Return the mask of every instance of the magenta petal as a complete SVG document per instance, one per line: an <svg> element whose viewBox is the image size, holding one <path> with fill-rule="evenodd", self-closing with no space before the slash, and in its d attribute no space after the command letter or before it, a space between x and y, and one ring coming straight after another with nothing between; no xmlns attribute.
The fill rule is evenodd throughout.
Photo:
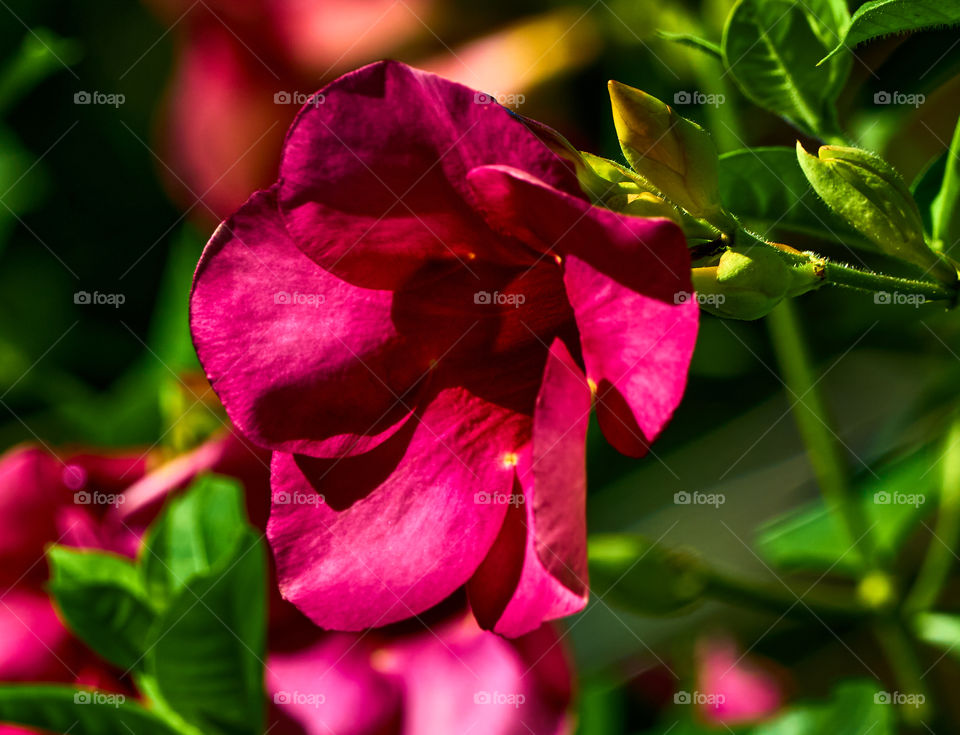
<svg viewBox="0 0 960 735"><path fill-rule="evenodd" d="M318 263L352 283L377 288L398 288L429 263L466 267L475 256L505 265L532 262L532 253L494 236L476 213L465 175L470 169L491 163L518 166L562 189L580 191L568 165L550 151L515 115L469 88L397 62L379 62L343 76L323 90L323 103L305 107L291 128L286 141L279 180L279 202L287 227L300 248Z"/></svg>
<svg viewBox="0 0 960 735"><path fill-rule="evenodd" d="M484 206L489 224L497 229L512 232L533 247L564 259L566 292L575 313L588 378L597 386L598 419L607 439L623 453L638 457L661 431L681 399L697 332L698 308L690 299L677 299L678 294L692 291L689 256L681 230L669 220L623 216L562 193L524 172L500 166L488 166L470 171L469 179Z"/></svg>
<svg viewBox="0 0 960 735"><path fill-rule="evenodd" d="M364 452L390 437L409 417L430 362L419 356L418 341L399 335L391 319L392 293L353 287L319 268L294 246L281 223L272 191L256 193L239 212L220 226L205 250L197 270L191 302L191 327L198 354L209 378L235 425L255 442L267 448L316 456L334 456Z"/></svg>
<svg viewBox="0 0 960 735"><path fill-rule="evenodd" d="M556 339L551 348L534 414L533 445L521 454L517 469L522 487L522 506L512 506L494 549L470 582L469 591L475 613L482 624L503 635L518 636L538 628L543 621L575 613L584 607L588 596L586 553L585 501L586 496L585 445L591 398L584 376L561 341Z"/></svg>
<svg viewBox="0 0 960 735"><path fill-rule="evenodd" d="M50 599L43 593L17 589L6 591L0 600L0 679L7 681L70 680L75 675L65 658L69 658L70 634L57 617Z"/></svg>
<svg viewBox="0 0 960 735"><path fill-rule="evenodd" d="M596 396L598 420L607 440L622 453L639 457L665 426L682 397L685 388L688 366L694 350L698 323L698 306L690 299L680 304L667 303L625 288L616 281L575 257L569 257L566 262L565 283L576 316L587 374L597 387Z"/></svg>
<svg viewBox="0 0 960 735"><path fill-rule="evenodd" d="M425 633L388 651L390 669L405 679L404 735L418 735L430 733L483 733L487 735L517 735L522 732L537 735L559 735L570 731L571 722L567 711L570 700L570 672L563 658L563 651L553 630L544 629L520 641L510 641L480 630L470 621L439 627L433 635ZM542 661L551 663L558 686L544 676Z"/></svg>
<svg viewBox="0 0 960 735"><path fill-rule="evenodd" d="M515 470L510 460L526 427L525 419L454 387L441 392L404 430L366 456L326 461L276 452L273 462L273 506L267 532L276 558L281 592L320 626L348 631L381 625L417 614L448 596L471 576L490 548L503 521L506 506L478 501L475 493L508 493Z"/></svg>
<svg viewBox="0 0 960 735"><path fill-rule="evenodd" d="M274 653L269 658L266 669L266 687L275 706L300 725L304 735L368 735L391 732L386 726L400 719L401 693L399 682L381 673L371 666L370 648L367 642L349 634L330 634L313 644L288 653Z"/></svg>

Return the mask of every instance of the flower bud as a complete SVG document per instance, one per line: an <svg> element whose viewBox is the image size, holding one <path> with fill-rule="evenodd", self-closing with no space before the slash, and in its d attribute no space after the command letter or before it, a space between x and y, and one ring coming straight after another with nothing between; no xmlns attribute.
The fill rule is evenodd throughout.
<svg viewBox="0 0 960 735"><path fill-rule="evenodd" d="M693 285L699 296L701 305L705 310L718 316L746 320L752 320L764 316L785 297L798 295L819 286L819 282L814 276L804 271L793 268L771 247L764 245L734 246L725 251L716 266L693 268L692 273Z"/></svg>
<svg viewBox="0 0 960 735"><path fill-rule="evenodd" d="M880 251L911 263L949 284L956 281L956 271L927 246L924 239L922 219L916 203L900 175L880 157L861 149L833 146L821 146L817 156L807 153L798 142L797 149L799 163L812 187L827 205L876 245Z"/></svg>
<svg viewBox="0 0 960 735"><path fill-rule="evenodd" d="M718 155L711 137L703 128L675 113L673 109L656 98L641 91L611 80L608 86L612 103L614 120L621 147L627 160L634 170L647 180L667 198L698 218L708 218L720 212L720 202L718 190Z"/></svg>

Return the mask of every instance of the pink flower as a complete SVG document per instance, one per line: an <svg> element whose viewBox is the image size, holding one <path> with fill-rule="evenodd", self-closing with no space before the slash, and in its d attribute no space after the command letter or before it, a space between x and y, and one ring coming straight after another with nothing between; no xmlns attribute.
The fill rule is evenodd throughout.
<svg viewBox="0 0 960 735"><path fill-rule="evenodd" d="M194 214L215 222L239 207L253 189L270 183L285 132L300 105L292 100L315 87L318 79L379 56L418 35L427 33L423 20L429 18L430 0L273 0L148 0L177 38L176 62L164 104L163 124L158 126L164 149L158 170L171 192Z"/></svg>
<svg viewBox="0 0 960 735"><path fill-rule="evenodd" d="M66 452L60 459L38 448L27 446L12 449L0 457L0 681L35 681L76 683L118 691L129 690L112 667L94 655L63 626L44 588L48 572L44 556L46 545L56 543L78 546L97 545L119 552L128 547L133 534L104 520L106 507L98 501L119 492L126 483L134 481L143 473L144 462L134 454L110 456L81 452ZM23 729L0 724L0 735L26 733Z"/></svg>
<svg viewBox="0 0 960 735"><path fill-rule="evenodd" d="M385 629L366 633L324 633L292 652L273 651L267 663L267 687L274 704L270 725L293 719L305 735L431 735L435 733L461 733L558 735L572 732L570 668L556 633L549 625L513 641L480 630L470 617L461 612L434 622L428 630L418 622L414 627Z"/></svg>
<svg viewBox="0 0 960 735"><path fill-rule="evenodd" d="M192 331L207 374L236 426L259 445L273 450L273 508L268 530L283 594L322 627L351 631L386 624L426 610L466 583L475 615L483 626L514 637L582 608L586 599L584 452L592 386L601 429L615 448L637 457L663 428L682 395L697 328L696 304L676 302L675 293L690 290L688 253L681 230L666 220L626 217L588 203L572 170L517 117L468 88L397 63L383 62L350 73L323 90L324 104L304 108L288 134L278 180L270 190L257 193L215 233L198 266L192 298Z"/></svg>
<svg viewBox="0 0 960 735"><path fill-rule="evenodd" d="M271 599L266 686L272 701L268 729L277 735L309 735L334 732L344 735L424 735L473 731L506 735L518 732L553 735L570 732L572 674L561 641L549 626L511 642L480 630L464 612L463 596L444 608L428 611L418 623L358 634L323 633L285 601ZM143 529L167 498L199 473L211 470L243 480L254 522L263 527L267 516L258 510L259 499L268 497L264 458L227 433L143 475L144 462L135 455L110 457L87 453L58 458L38 448L15 449L0 458L0 518L20 521L4 529L6 545L0 553L0 570L5 582L0 601L0 681L63 681L133 693L115 669L89 652L62 624L42 586L47 574L42 552L46 543L76 541L82 546L101 548L106 544L135 545ZM97 493L123 496L124 502L104 508ZM0 724L0 735L18 735L26 730ZM81 534L75 526L84 514Z"/></svg>
<svg viewBox="0 0 960 735"><path fill-rule="evenodd" d="M701 693L707 695L711 703L700 705L700 713L706 721L717 724L732 725L746 724L768 718L777 712L782 704L782 692L776 673L753 657L741 653L733 640L720 638L701 641L697 651L699 674L698 686Z"/></svg>

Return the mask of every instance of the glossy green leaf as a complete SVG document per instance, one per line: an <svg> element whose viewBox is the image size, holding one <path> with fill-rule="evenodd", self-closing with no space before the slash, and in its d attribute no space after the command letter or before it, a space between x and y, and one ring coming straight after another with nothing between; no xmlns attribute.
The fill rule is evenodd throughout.
<svg viewBox="0 0 960 735"><path fill-rule="evenodd" d="M860 500L879 553L892 559L907 536L920 520L933 511L935 499L939 491L939 476L932 468L938 459L930 452L920 452L880 472L880 479L870 478L860 486ZM864 560L846 531L829 512L820 499L808 505L791 511L762 527L755 541L755 548L768 562L783 569L824 570L832 567L835 572L855 573Z"/></svg>
<svg viewBox="0 0 960 735"><path fill-rule="evenodd" d="M960 120L958 120L949 149L946 155L945 166L941 187L931 206L931 219L932 235L944 252L955 257L960 253Z"/></svg>
<svg viewBox="0 0 960 735"><path fill-rule="evenodd" d="M245 512L243 506L243 491L235 480L213 475L206 475L196 480L187 492L174 499L164 513L149 529L141 560L146 587L153 599L166 601L174 597L191 579L208 574L233 554L245 530Z"/></svg>
<svg viewBox="0 0 960 735"><path fill-rule="evenodd" d="M686 33L672 32L661 30L657 32L657 36L663 39L684 45L703 52L717 59L721 59L722 55L721 47L716 43L692 34Z"/></svg>
<svg viewBox="0 0 960 735"><path fill-rule="evenodd" d="M895 731L895 708L882 702L879 685L871 681L852 681L839 685L828 703L793 707L786 713L753 729L750 735L823 735L827 733L838 733L881 735L893 735Z"/></svg>
<svg viewBox="0 0 960 735"><path fill-rule="evenodd" d="M133 668L141 662L149 632L155 618L139 573L131 561L113 554L54 546L46 552L51 569L50 591L70 629L97 653L123 669Z"/></svg>
<svg viewBox="0 0 960 735"><path fill-rule="evenodd" d="M960 0L874 0L862 4L854 14L840 41L824 60L833 58L844 48L851 49L864 42L892 34L954 25L960 22Z"/></svg>
<svg viewBox="0 0 960 735"><path fill-rule="evenodd" d="M919 209L923 223L925 232L933 234L933 217L932 213L933 203L940 191L945 171L948 151L930 162L915 180L911 186L911 191Z"/></svg>
<svg viewBox="0 0 960 735"><path fill-rule="evenodd" d="M641 536L623 534L590 536L588 543L588 555L592 589L605 600L632 612L651 615L661 615L675 612L694 604L701 598L706 586L706 578L698 558L690 553L662 547Z"/></svg>
<svg viewBox="0 0 960 735"><path fill-rule="evenodd" d="M209 735L255 735L261 732L264 714L263 669L266 652L266 551L257 531L251 529L244 531L239 544L201 577L194 576L180 589L157 623L147 657L147 670L168 705L185 719Z"/></svg>
<svg viewBox="0 0 960 735"><path fill-rule="evenodd" d="M850 71L850 57L838 56L818 68L817 63L837 42L847 22L848 16L844 3L827 0L811 0L801 3L790 0L739 0L728 17L721 44L725 66L745 95L758 105L785 118L800 129L815 135L832 134L837 127L833 103L845 83Z"/></svg>
<svg viewBox="0 0 960 735"><path fill-rule="evenodd" d="M38 728L54 733L68 733L76 735L183 735L146 709L135 703L123 700L123 695L56 685L13 685L0 687L0 721Z"/></svg>

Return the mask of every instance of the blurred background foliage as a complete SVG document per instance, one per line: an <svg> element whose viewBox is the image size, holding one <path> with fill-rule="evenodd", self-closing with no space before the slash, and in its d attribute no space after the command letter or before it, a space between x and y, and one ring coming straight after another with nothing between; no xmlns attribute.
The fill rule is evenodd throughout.
<svg viewBox="0 0 960 735"><path fill-rule="evenodd" d="M193 445L214 427L215 400L198 373L186 326L189 279L222 204L185 195L183 188L208 192L173 155L182 126L170 104L170 81L193 40L188 14L207 7L114 0L93 3L10 0L0 3L0 440L4 448L23 441L108 446L153 445L171 453ZM785 562L812 585L830 532L817 528L817 490L788 406L764 322L725 322L704 314L685 401L649 457L638 461L619 456L591 429L589 523L591 532L639 531L672 547L694 547L714 564L749 577L774 579L769 562ZM797 134L779 118L750 105L710 55L656 35L658 30L695 34L717 43L730 2L492 0L418 4L417 21L398 35L333 63L298 68L295 80L307 94L345 69L388 55L445 72L476 88L526 97L519 111L556 127L582 148L621 161L605 86L611 77L671 102L679 90L725 95L724 104L684 107L684 113L711 130L721 153L749 146L794 146ZM939 474L930 453L958 406L960 322L940 305L876 305L869 294L827 289L801 297L797 305L847 460L865 497L897 467L896 490L934 495ZM595 599L587 613L568 623L582 682L582 731L587 735L646 731L677 684L663 666L687 677L694 638L711 630L733 631L752 651L788 667L793 697L825 697L839 679L882 672L883 662L851 655L849 647L870 651L859 629L831 636L816 619L785 620L711 603L680 617L640 618ZM960 110L960 46L955 28L887 39L861 48L840 102L841 121L853 139L889 158L910 181L945 153ZM930 536L922 524L901 526L899 518L877 521L891 534L888 552L899 567L914 568ZM197 121L209 136L228 135L245 110L227 109ZM675 505L673 495L680 490L722 493L727 501L719 507ZM941 692L957 686L960 668L947 656L930 676ZM74 104L77 91L124 94L120 107ZM77 291L125 294L120 307L74 303ZM920 106L872 104L883 89L927 97ZM273 166L281 141L273 132L251 153ZM282 130L294 111L264 102ZM818 242L793 233L781 237L801 249ZM264 89L293 88L279 70Z"/></svg>

